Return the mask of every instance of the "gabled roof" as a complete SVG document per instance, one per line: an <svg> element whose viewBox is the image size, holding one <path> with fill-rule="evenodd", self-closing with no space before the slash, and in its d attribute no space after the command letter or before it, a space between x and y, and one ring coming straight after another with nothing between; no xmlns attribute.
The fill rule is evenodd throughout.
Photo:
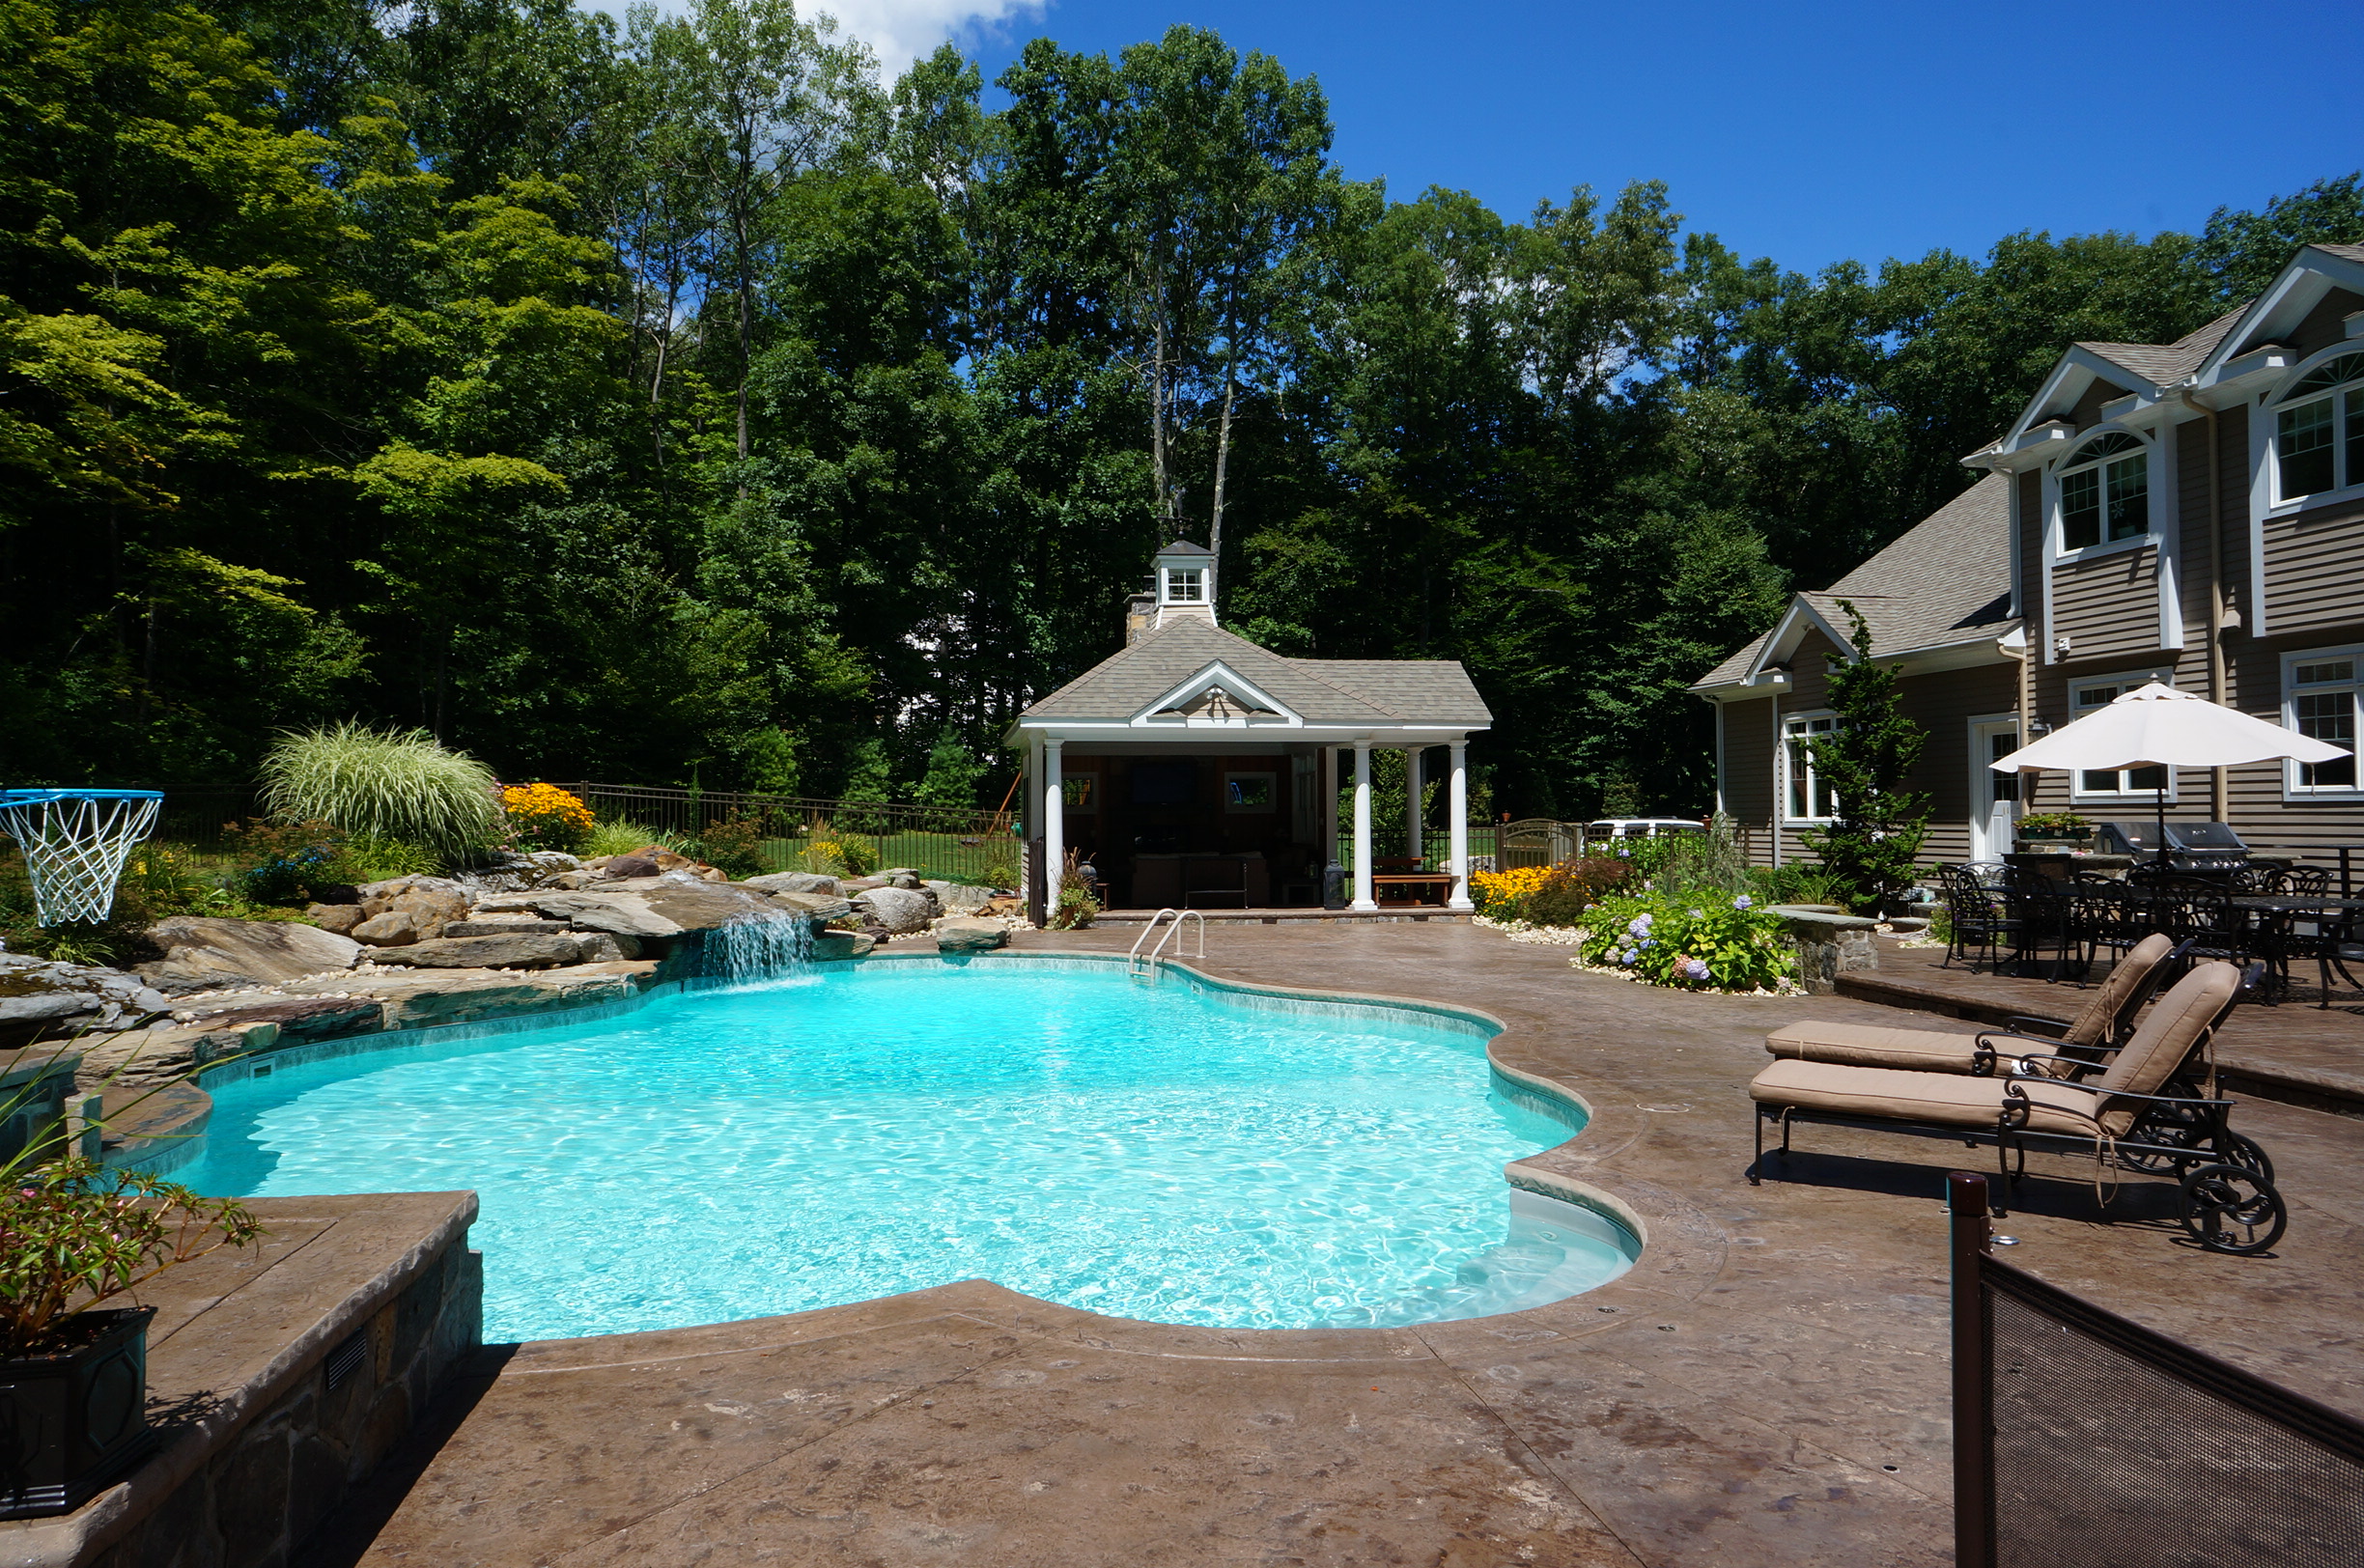
<svg viewBox="0 0 2364 1568"><path fill-rule="evenodd" d="M2108 343L2081 343L2077 345L2143 378L2154 388L2163 388L2191 375L2233 328L2246 309L2245 305L2230 311L2171 345L2153 345Z"/></svg>
<svg viewBox="0 0 2364 1568"><path fill-rule="evenodd" d="M1690 688L1696 690L1737 684L1786 657L1811 628L1844 645L1849 622L1838 601L1847 600L1866 617L1877 659L1999 637L2018 624L2008 612L2010 585L2010 478L1990 473L1825 590L1798 593L1779 625L1723 660Z"/></svg>
<svg viewBox="0 0 2364 1568"><path fill-rule="evenodd" d="M1327 660L1287 658L1195 617L1169 622L1027 708L1020 719L1127 722L1220 664L1307 724L1476 728L1490 725L1491 715L1460 664L1450 660Z"/></svg>

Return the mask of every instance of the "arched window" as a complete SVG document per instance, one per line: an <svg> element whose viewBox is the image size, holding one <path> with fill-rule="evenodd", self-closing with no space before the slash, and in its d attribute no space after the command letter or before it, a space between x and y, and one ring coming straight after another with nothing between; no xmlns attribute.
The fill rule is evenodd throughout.
<svg viewBox="0 0 2364 1568"><path fill-rule="evenodd" d="M2274 427L2278 500L2286 501L2364 484L2364 350L2340 354L2301 376L2282 397Z"/></svg>
<svg viewBox="0 0 2364 1568"><path fill-rule="evenodd" d="M2150 532L2147 452L2140 440L2120 431L2100 435L2076 452L2060 472L2059 488L2064 550L2075 550Z"/></svg>

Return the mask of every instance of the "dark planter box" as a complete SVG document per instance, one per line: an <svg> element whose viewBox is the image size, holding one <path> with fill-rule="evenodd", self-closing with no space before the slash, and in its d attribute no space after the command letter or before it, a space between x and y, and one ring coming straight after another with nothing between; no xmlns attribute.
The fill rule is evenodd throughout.
<svg viewBox="0 0 2364 1568"><path fill-rule="evenodd" d="M155 1435L146 1424L145 1337L154 1307L88 1311L70 1325L83 1340L72 1348L0 1361L0 1519L70 1513L119 1477L150 1450Z"/></svg>

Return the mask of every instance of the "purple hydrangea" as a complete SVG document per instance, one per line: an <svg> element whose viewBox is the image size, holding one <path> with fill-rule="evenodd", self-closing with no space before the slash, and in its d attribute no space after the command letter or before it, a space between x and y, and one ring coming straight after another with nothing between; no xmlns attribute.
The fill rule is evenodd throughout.
<svg viewBox="0 0 2364 1568"><path fill-rule="evenodd" d="M1703 917L1703 910L1700 909L1695 908L1687 910L1689 918L1699 919Z"/></svg>
<svg viewBox="0 0 2364 1568"><path fill-rule="evenodd" d="M1754 901L1750 896L1744 894L1735 897L1732 903L1732 909L1744 910L1753 907Z"/></svg>
<svg viewBox="0 0 2364 1568"><path fill-rule="evenodd" d="M1627 949L1618 955L1620 964L1630 966L1635 963L1638 955L1634 949Z"/></svg>
<svg viewBox="0 0 2364 1568"><path fill-rule="evenodd" d="M1689 978L1702 981L1708 979L1710 974L1709 966L1703 959L1691 958L1684 961L1683 969Z"/></svg>
<svg viewBox="0 0 2364 1568"><path fill-rule="evenodd" d="M1631 858L1631 853L1629 849L1620 847L1618 851L1618 854L1620 858Z"/></svg>

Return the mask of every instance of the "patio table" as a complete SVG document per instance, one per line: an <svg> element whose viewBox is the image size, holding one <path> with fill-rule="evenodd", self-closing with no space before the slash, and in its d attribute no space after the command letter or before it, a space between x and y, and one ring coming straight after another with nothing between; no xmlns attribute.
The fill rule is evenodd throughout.
<svg viewBox="0 0 2364 1568"><path fill-rule="evenodd" d="M2281 990L2289 987L2287 942L2297 920L2313 917L2322 927L2327 945L2324 956L2328 966L2351 989L2364 990L2356 975L2350 971L2341 948L2355 938L2359 918L2364 916L2364 898L2298 894L2239 896L2230 900L2232 906L2257 914L2262 932L2268 938L2268 962L2279 979Z"/></svg>

